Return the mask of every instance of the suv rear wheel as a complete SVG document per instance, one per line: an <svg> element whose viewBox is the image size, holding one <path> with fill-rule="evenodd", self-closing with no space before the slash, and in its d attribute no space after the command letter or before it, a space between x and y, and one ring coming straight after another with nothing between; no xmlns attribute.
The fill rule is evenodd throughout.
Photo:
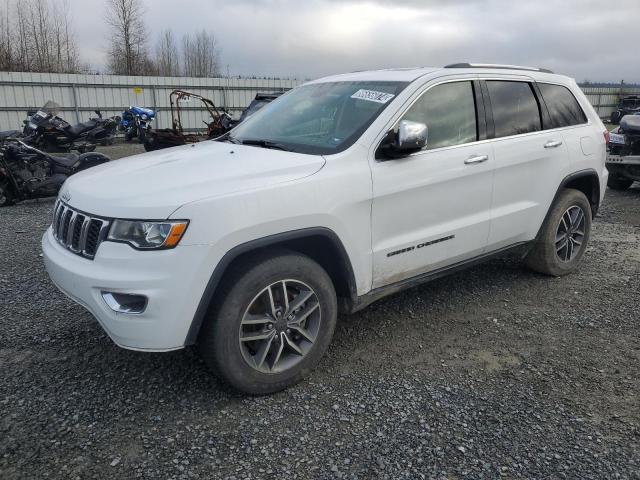
<svg viewBox="0 0 640 480"><path fill-rule="evenodd" d="M315 367L328 348L335 328L337 313L336 294L330 278L324 269L309 257L294 252L282 251L274 255L260 255L249 258L225 278L222 291L201 333L199 345L202 356L209 367L237 389L252 394L266 394L284 389L298 382Z"/></svg>
<svg viewBox="0 0 640 480"><path fill-rule="evenodd" d="M525 262L532 269L538 272L554 276L561 276L571 273L577 269L581 261L589 239L592 221L591 207L585 195L580 191L573 189L565 189L559 196L544 223L542 231L533 248L527 256Z"/></svg>

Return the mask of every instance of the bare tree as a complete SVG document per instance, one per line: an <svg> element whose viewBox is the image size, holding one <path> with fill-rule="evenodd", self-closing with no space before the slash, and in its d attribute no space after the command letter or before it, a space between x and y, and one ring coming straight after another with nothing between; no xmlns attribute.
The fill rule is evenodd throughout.
<svg viewBox="0 0 640 480"><path fill-rule="evenodd" d="M156 49L156 62L157 74L163 76L176 76L180 75L179 55L178 47L171 29L165 29L160 33L160 37Z"/></svg>
<svg viewBox="0 0 640 480"><path fill-rule="evenodd" d="M54 3L55 33L55 60L57 64L62 66L64 71L69 72L79 72L89 69L81 64L80 58L76 43L75 36L72 30L70 23L69 0Z"/></svg>
<svg viewBox="0 0 640 480"><path fill-rule="evenodd" d="M183 37L183 53L184 75L195 77L211 77L218 76L220 71L219 62L219 50L216 38L212 33L202 30L194 35L186 34Z"/></svg>
<svg viewBox="0 0 640 480"><path fill-rule="evenodd" d="M74 34L70 22L68 0L23 0L14 4L14 9L7 3L5 8L1 10L0 29L0 65L3 70L72 73L81 70Z"/></svg>
<svg viewBox="0 0 640 480"><path fill-rule="evenodd" d="M11 70L14 64L14 47L12 39L12 29L9 4L0 7L0 71L6 71Z"/></svg>
<svg viewBox="0 0 640 480"><path fill-rule="evenodd" d="M110 39L111 43L108 54L109 58L109 68L114 74L137 75L148 73L151 66L148 54L146 28L144 22L144 6L141 0L107 0L107 16L106 20L112 31Z"/></svg>

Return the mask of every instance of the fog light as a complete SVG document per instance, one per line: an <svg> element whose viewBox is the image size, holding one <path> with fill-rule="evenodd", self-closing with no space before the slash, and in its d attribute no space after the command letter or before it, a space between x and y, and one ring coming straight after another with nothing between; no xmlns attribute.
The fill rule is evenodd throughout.
<svg viewBox="0 0 640 480"><path fill-rule="evenodd" d="M107 305L113 310L120 313L135 314L139 314L143 312L147 305L147 297L141 295L127 294L112 292L108 292L102 291L101 294Z"/></svg>

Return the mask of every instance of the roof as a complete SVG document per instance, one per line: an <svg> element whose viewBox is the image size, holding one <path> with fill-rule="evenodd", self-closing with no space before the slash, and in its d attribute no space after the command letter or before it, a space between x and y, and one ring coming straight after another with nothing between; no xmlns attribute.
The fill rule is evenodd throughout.
<svg viewBox="0 0 640 480"><path fill-rule="evenodd" d="M322 82L353 81L391 81L410 82L424 75L440 70L440 67L415 67L413 68L401 68L377 70L363 71L334 75L326 77L311 82L309 83Z"/></svg>
<svg viewBox="0 0 640 480"><path fill-rule="evenodd" d="M310 83L349 81L390 81L411 82L423 76L430 75L436 73L443 75L464 74L468 73L481 74L505 74L524 75L533 77L537 79L549 79L553 77L563 77L544 69L540 69L533 67L523 67L508 65L470 64L455 64L445 67L419 67L386 69L380 70L361 71L335 75L322 78L309 82Z"/></svg>

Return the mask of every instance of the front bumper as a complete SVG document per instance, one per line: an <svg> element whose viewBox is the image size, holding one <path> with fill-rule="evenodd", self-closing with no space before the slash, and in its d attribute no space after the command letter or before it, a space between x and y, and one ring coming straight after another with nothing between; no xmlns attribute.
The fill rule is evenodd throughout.
<svg viewBox="0 0 640 480"><path fill-rule="evenodd" d="M53 283L65 294L88 310L95 317L112 340L121 347L137 350L164 351L182 348L197 307L213 268L209 260L210 246L179 246L174 249L158 251L138 251L124 244L111 242L102 242L94 259L90 260L70 252L57 242L50 227L41 239L45 266ZM104 291L142 295L148 297L148 305L142 314L130 314L114 312L106 303L100 294Z"/></svg>

